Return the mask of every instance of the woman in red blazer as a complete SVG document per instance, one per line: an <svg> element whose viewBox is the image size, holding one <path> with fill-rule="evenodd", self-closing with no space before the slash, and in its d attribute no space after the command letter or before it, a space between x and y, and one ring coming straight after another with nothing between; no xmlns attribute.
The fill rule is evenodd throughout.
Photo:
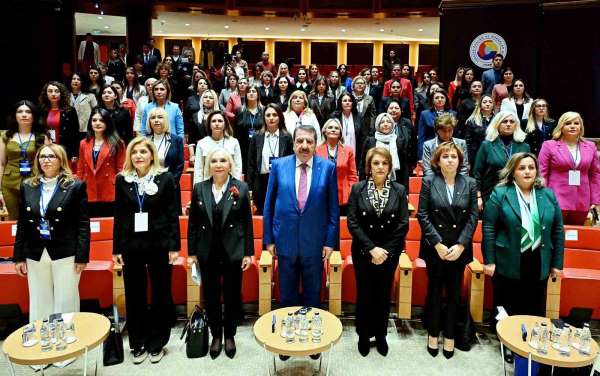
<svg viewBox="0 0 600 376"><path fill-rule="evenodd" d="M591 208L600 204L600 163L597 153L596 145L592 142L583 139L584 135L583 120L578 112L566 112L560 118L552 134L552 140L545 141L542 145L539 155L540 172L548 187L554 191L562 211L564 224L577 225L583 225Z"/></svg>
<svg viewBox="0 0 600 376"><path fill-rule="evenodd" d="M316 155L329 160L336 164L337 181L338 189L338 197L341 215L346 215L347 205L352 185L358 181L358 177L354 153L350 147L344 145L343 140L343 136L341 131L342 127L338 119L334 118L326 121L322 131L325 141L316 148Z"/></svg>
<svg viewBox="0 0 600 376"><path fill-rule="evenodd" d="M92 112L88 125L86 138L80 142L79 157L77 165L77 175L82 181L86 182L89 205L89 211L90 217L110 217L114 215L115 186L116 175L122 170L125 156L125 145L116 132L110 113L106 110L101 108L96 108Z"/></svg>

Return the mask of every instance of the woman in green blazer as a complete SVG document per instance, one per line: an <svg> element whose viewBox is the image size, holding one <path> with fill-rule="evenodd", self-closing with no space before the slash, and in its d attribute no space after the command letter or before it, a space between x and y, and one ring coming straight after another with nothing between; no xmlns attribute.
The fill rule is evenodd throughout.
<svg viewBox="0 0 600 376"><path fill-rule="evenodd" d="M482 144L476 156L475 163L473 167L472 174L476 180L479 188L478 199L478 203L480 210L488 199L499 180L499 173L505 166L512 155L521 152L530 152L530 146L524 142L526 135L520 128L517 114L509 111L500 111L492 120L486 131L486 139Z"/></svg>
<svg viewBox="0 0 600 376"><path fill-rule="evenodd" d="M553 192L543 186L536 157L530 153L517 153L511 157L506 166L501 172L501 181L494 190L486 204L483 217L483 242L484 272L492 277L495 306L503 306L510 315L522 314L544 316L544 302L546 282L549 276L555 277L559 275L563 266L564 234L561 210Z"/></svg>

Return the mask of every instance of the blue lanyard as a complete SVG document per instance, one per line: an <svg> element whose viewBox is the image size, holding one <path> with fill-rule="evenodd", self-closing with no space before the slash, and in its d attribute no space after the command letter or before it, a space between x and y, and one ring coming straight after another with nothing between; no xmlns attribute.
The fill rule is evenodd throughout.
<svg viewBox="0 0 600 376"><path fill-rule="evenodd" d="M270 155L271 157L275 157L275 153L274 149L277 149L278 141L279 141L279 137L278 135L276 135L271 136L265 136L267 143L269 147ZM273 146L271 142L272 137L276 139L275 148Z"/></svg>
<svg viewBox="0 0 600 376"><path fill-rule="evenodd" d="M45 204L44 203L44 196L42 191L44 182L40 184L40 213L42 218L45 218L45 216L49 203L54 195L58 189L59 185L59 182L57 181L56 185L49 201Z"/></svg>
<svg viewBox="0 0 600 376"><path fill-rule="evenodd" d="M576 170L577 168L577 160L579 156L579 144L578 142L576 146L575 157L573 157L573 155L570 150L570 149L568 150L572 161L573 161L573 170ZM567 147L568 149L568 146Z"/></svg>
<svg viewBox="0 0 600 376"><path fill-rule="evenodd" d="M329 160L330 160L336 164L337 164L338 150L339 144L336 144L335 151L334 155L332 156L329 152L329 147L327 144L327 148L328 156Z"/></svg>
<svg viewBox="0 0 600 376"><path fill-rule="evenodd" d="M504 150L507 156L507 160L508 158L509 160L512 155L512 141L508 146L504 146Z"/></svg>
<svg viewBox="0 0 600 376"><path fill-rule="evenodd" d="M142 207L143 209L143 205L145 198L145 192L140 196L139 192L139 188L138 183L135 183L136 187L136 197L139 205L140 211L141 214L143 212Z"/></svg>
<svg viewBox="0 0 600 376"><path fill-rule="evenodd" d="M248 110L250 118L250 122L251 126L250 129L252 130L256 129L254 127L257 115L258 115L258 111L257 114L253 114L249 111Z"/></svg>
<svg viewBox="0 0 600 376"><path fill-rule="evenodd" d="M164 141L166 137L166 135L163 135L163 137L160 142L157 148L157 151L160 155L160 150ZM154 143L154 133L152 136L152 140Z"/></svg>
<svg viewBox="0 0 600 376"><path fill-rule="evenodd" d="M22 142L21 138L19 133L17 131L17 135L19 142L19 146L21 154L21 159L26 159L27 155L27 149L31 140L33 133L30 133L28 140L26 142Z"/></svg>

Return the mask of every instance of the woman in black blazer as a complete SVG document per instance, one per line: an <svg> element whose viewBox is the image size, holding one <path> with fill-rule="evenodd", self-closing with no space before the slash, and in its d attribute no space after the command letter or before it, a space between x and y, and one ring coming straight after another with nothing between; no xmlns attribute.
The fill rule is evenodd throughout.
<svg viewBox="0 0 600 376"><path fill-rule="evenodd" d="M285 76L281 76L276 79L272 103L274 103L281 107L281 108L284 113L287 109L290 96L294 89L289 79Z"/></svg>
<svg viewBox="0 0 600 376"><path fill-rule="evenodd" d="M287 132L283 113L280 107L275 104L268 104L263 112L263 127L250 140L250 144L248 150L248 168L246 177L258 215L262 215L272 160L289 155L293 154L293 144L292 137Z"/></svg>
<svg viewBox="0 0 600 376"><path fill-rule="evenodd" d="M431 159L431 165L435 173L424 178L420 195L417 216L422 232L419 257L426 261L428 278L428 291L426 305L426 325L429 333L427 349L430 355L435 357L438 353L438 338L443 323L444 340L443 353L446 358L451 358L454 353L454 336L460 298L461 285L465 265L473 261L472 238L478 221L477 185L474 179L458 174L464 158L462 149L452 142L444 142L438 146ZM446 288L447 308L446 318L442 320L442 294Z"/></svg>
<svg viewBox="0 0 600 376"><path fill-rule="evenodd" d="M263 128L263 107L260 102L260 96L258 88L255 86L249 86L245 95L245 104L236 111L234 130L234 136L239 142L242 159L242 173L247 175L248 156L249 144L253 137L257 134L259 130Z"/></svg>
<svg viewBox="0 0 600 376"><path fill-rule="evenodd" d="M260 78L261 84L258 86L261 105L265 106L273 102L274 98L274 89L273 84L274 78L272 72L266 70L261 73Z"/></svg>
<svg viewBox="0 0 600 376"><path fill-rule="evenodd" d="M118 93L116 89L108 85L102 88L99 106L109 111L119 137L123 140L126 145L133 139L133 123L129 111L126 109L121 107Z"/></svg>
<svg viewBox="0 0 600 376"><path fill-rule="evenodd" d="M231 174L234 166L233 157L223 149L217 148L208 154L207 158L209 174L211 178L196 184L193 191L189 217L188 238L190 262L199 264L203 280L208 322L213 337L210 348L211 359L215 359L221 353L223 333L225 338L225 353L230 358L234 357L236 350L234 338L238 322L242 315L241 304L241 290L242 272L250 268L253 251L253 229L249 193L247 184L234 178ZM221 296L223 294L224 311L221 302Z"/></svg>
<svg viewBox="0 0 600 376"><path fill-rule="evenodd" d="M159 155L152 141L144 137L135 137L128 146L123 171L117 176L115 188L115 209L113 239L113 261L117 267L123 266L129 342L132 351L134 364L140 364L146 359L149 352L151 363L158 363L165 354L163 348L168 342L174 317L174 309L171 290L171 265L178 258L180 247L179 212L175 192L175 183L172 175L160 166ZM151 310L147 297L147 285L148 276L152 287Z"/></svg>
<svg viewBox="0 0 600 376"><path fill-rule="evenodd" d="M330 117L336 107L334 98L328 94L329 90L327 80L321 76L314 81L312 90L308 96L309 106L315 114L322 129L324 124Z"/></svg>
<svg viewBox="0 0 600 376"><path fill-rule="evenodd" d="M539 98L532 102L527 120L521 120L521 127L526 133L525 143L529 144L531 152L537 156L541 149L542 143L552 139L552 134L556 125L556 121L550 118L549 113L548 104L546 100Z"/></svg>
<svg viewBox="0 0 600 376"><path fill-rule="evenodd" d="M167 112L162 108L158 107L151 110L148 115L147 136L153 143L157 149L158 156L162 167L166 167L173 177L176 191L177 207L181 209L180 180L184 167L184 161L183 140L181 137L170 132L170 126Z"/></svg>
<svg viewBox="0 0 600 376"><path fill-rule="evenodd" d="M41 117L43 125L48 131L49 138L55 143L62 145L67 153L68 157L72 160L78 157L80 137L78 116L76 111L70 104L70 95L66 87L62 83L54 81L50 81L43 88L39 96L39 105L41 112Z"/></svg>
<svg viewBox="0 0 600 376"><path fill-rule="evenodd" d="M212 90L212 86L209 80L205 77L200 77L194 86L194 92L189 95L186 101L183 111L183 117L185 130L185 134L190 132L190 126L193 122L192 116L202 109L202 105L201 98L203 93L208 90Z"/></svg>
<svg viewBox="0 0 600 376"><path fill-rule="evenodd" d="M351 249L356 276L357 299L356 306L356 329L359 337L358 348L361 355L366 356L369 352L369 338L375 335L377 351L383 356L387 355L388 346L385 338L390 308L390 296L394 274L405 243L405 237L408 231L408 206L406 189L401 185L390 180L389 175L391 170L392 158L388 150L381 148L373 148L366 155L366 174L369 179L353 184L348 203L348 227L353 237Z"/></svg>
<svg viewBox="0 0 600 376"><path fill-rule="evenodd" d="M28 279L30 309L29 314L30 322L47 318L51 314L57 312L78 312L80 307L78 286L81 274L89 260L90 234L89 217L87 213L87 196L85 184L75 179L70 170L67 154L61 146L56 144L50 144L41 147L36 154L33 167L33 175L21 184L21 203L13 257L17 274Z"/></svg>

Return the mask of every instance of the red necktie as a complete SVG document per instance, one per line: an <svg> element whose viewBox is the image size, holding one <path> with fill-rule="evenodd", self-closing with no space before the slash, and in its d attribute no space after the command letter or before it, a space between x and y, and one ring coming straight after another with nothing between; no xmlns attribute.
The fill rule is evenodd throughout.
<svg viewBox="0 0 600 376"><path fill-rule="evenodd" d="M307 164L305 163L300 164L301 169L299 182L298 195L298 206L301 211L303 211L307 198L307 185L308 181L307 176Z"/></svg>

